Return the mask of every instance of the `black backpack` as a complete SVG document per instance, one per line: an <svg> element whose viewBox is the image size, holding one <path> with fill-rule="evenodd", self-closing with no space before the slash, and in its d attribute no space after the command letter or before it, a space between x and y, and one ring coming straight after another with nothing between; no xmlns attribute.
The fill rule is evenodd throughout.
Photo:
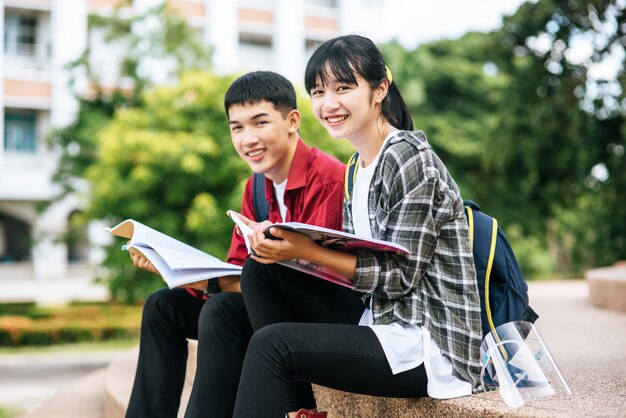
<svg viewBox="0 0 626 418"><path fill-rule="evenodd" d="M265 178L264 174L254 173L253 178L253 206L255 217L257 222L261 222L269 219L269 204L265 196Z"/></svg>
<svg viewBox="0 0 626 418"><path fill-rule="evenodd" d="M481 304L481 314L483 337L498 326L508 322L522 320L534 323L538 316L529 305L527 284L524 280L515 256L503 232L495 219L482 212L477 204L469 200L464 200L465 212L468 223ZM345 194L346 200L350 198L358 167L358 152L350 158L346 171L345 186Z"/></svg>

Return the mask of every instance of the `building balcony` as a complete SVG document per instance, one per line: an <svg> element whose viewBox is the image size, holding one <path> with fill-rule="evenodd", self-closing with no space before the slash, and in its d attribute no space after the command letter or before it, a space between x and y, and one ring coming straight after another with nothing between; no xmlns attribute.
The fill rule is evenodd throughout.
<svg viewBox="0 0 626 418"><path fill-rule="evenodd" d="M53 197L58 191L58 186L51 184L51 178L55 170L57 158L50 153L33 154L23 153L15 153L5 152L0 159L0 200L21 201L44 201Z"/></svg>

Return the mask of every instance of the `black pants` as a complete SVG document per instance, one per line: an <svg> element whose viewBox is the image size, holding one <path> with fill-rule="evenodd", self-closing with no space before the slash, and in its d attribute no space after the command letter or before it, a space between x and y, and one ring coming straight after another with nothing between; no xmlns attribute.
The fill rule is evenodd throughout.
<svg viewBox="0 0 626 418"><path fill-rule="evenodd" d="M198 357L196 375L185 417L231 417L243 361L252 331L241 293L222 292L205 301L195 298L183 289L162 289L149 296L144 305L141 329L139 359L126 418L143 418L176 417L185 378L187 354L187 338L198 340Z"/></svg>
<svg viewBox="0 0 626 418"><path fill-rule="evenodd" d="M234 413L235 417L260 417L283 418L287 412L316 407L310 382L345 391L389 397L426 397L426 375L423 365L408 371L393 375L377 337L369 327L357 325L364 309L359 296L345 288L276 264L264 265L250 259L245 263L242 278L243 295L255 332L249 345L242 372Z"/></svg>

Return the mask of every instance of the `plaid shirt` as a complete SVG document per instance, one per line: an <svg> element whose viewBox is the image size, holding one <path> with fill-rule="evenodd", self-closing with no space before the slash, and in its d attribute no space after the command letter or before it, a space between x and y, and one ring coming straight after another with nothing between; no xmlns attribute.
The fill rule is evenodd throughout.
<svg viewBox="0 0 626 418"><path fill-rule="evenodd" d="M477 387L480 370L479 354L481 339L480 303L468 230L462 200L457 186L442 162L432 150L423 132L400 131L387 141L382 151L370 186L368 202L370 227L374 238L402 244L411 251L410 255L358 251L354 281L355 289L372 297L373 324L388 324L394 322L423 325L429 331L439 347L461 377ZM344 206L344 230L353 234L352 217L352 203L350 198Z"/></svg>

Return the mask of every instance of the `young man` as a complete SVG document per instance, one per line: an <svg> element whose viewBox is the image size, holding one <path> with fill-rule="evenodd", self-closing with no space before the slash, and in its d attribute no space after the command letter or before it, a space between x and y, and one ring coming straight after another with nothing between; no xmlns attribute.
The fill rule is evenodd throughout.
<svg viewBox="0 0 626 418"><path fill-rule="evenodd" d="M218 278L217 283L198 282L192 285L193 289L162 289L149 296L145 303L141 328L139 361L126 417L176 417L185 377L188 338L198 340L198 355L196 375L185 417L231 417L243 361L249 340L253 332L239 288L239 276ZM233 144L239 155L255 173L264 173L266 179L265 192L269 205L269 222L296 221L337 229L342 225L344 165L334 158L306 145L299 136L300 114L296 107L296 95L293 87L287 79L273 72L253 72L236 79L225 95L225 106ZM248 255L243 238L234 229L227 261L242 266ZM255 220L252 195L253 185L252 175L246 184L241 213L247 218ZM156 272L149 262L136 254L131 254L135 266ZM207 298L196 290L216 287L216 292Z"/></svg>

